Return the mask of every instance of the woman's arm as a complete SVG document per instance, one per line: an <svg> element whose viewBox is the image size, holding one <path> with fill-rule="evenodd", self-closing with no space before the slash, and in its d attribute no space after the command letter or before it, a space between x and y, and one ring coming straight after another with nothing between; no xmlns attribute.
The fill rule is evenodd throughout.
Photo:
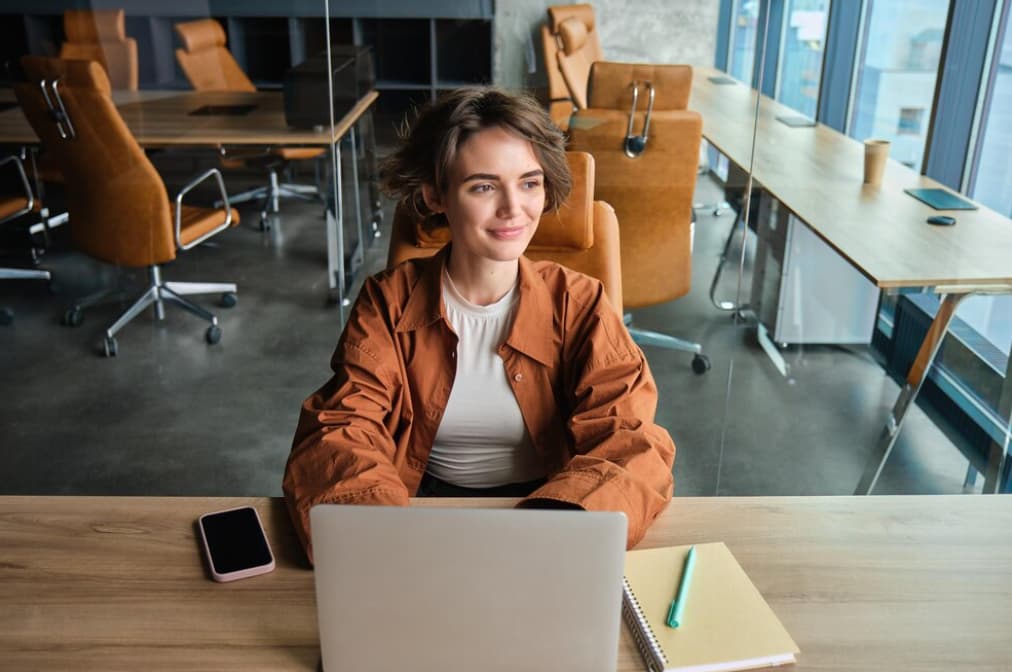
<svg viewBox="0 0 1012 672"><path fill-rule="evenodd" d="M566 383L571 391L573 406L567 425L574 441L576 454L562 470L521 505L536 506L566 503L590 510L616 510L625 512L629 522L627 543L630 548L640 541L651 523L671 498L673 488L672 467L676 448L668 432L654 422L657 400L657 390L645 358L608 302L599 283L596 292L585 298L582 293L572 294L569 314L574 316L563 357L569 371Z"/></svg>
<svg viewBox="0 0 1012 672"><path fill-rule="evenodd" d="M389 420L396 407L402 383L394 363L397 359L392 333L385 314L383 297L376 282L370 278L366 282L354 307L331 362L334 375L326 384L304 401L283 481L285 499L298 534L312 561L308 511L317 503L340 503L408 505L409 493L394 465L395 442L390 430Z"/></svg>

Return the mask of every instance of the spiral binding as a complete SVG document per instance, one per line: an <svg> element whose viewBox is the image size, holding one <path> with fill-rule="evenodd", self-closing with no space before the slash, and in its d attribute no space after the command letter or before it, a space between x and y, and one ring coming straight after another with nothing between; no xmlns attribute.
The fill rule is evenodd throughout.
<svg viewBox="0 0 1012 672"><path fill-rule="evenodd" d="M661 672L667 667L668 661L656 638L655 634L643 613L642 609L629 584L627 579L623 577L623 612L632 633L637 646L649 670Z"/></svg>

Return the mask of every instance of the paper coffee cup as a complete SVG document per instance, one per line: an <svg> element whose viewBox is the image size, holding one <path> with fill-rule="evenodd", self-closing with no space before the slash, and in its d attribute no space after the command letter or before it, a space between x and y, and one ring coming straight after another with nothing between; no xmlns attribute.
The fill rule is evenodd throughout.
<svg viewBox="0 0 1012 672"><path fill-rule="evenodd" d="M890 143L888 140L875 139L864 140L864 183L872 185L880 185L885 171L886 162L889 155Z"/></svg>

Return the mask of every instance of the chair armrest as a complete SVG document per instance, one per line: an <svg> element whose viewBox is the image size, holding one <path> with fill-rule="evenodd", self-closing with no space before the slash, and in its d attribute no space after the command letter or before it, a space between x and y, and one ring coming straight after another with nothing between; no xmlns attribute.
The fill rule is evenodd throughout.
<svg viewBox="0 0 1012 672"><path fill-rule="evenodd" d="M31 211L34 207L35 203L35 199L21 160L17 155L11 155L0 159L0 166L10 163L13 163L18 174L25 193L26 202L26 206L20 210L10 215L5 219L12 219Z"/></svg>
<svg viewBox="0 0 1012 672"><path fill-rule="evenodd" d="M180 190L175 200L175 240L178 249L186 250L196 246L216 234L230 227L232 222L231 209L221 172L216 168L212 168L188 183ZM185 246L181 242L181 222L183 197L199 184L211 177L215 177L218 185L226 216L223 224Z"/></svg>

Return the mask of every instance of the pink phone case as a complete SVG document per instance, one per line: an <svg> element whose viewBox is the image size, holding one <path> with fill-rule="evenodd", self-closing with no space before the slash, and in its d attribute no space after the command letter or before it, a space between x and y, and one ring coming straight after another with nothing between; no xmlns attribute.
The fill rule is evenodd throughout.
<svg viewBox="0 0 1012 672"><path fill-rule="evenodd" d="M272 551L257 510L251 506L246 505L238 507L207 513L200 516L198 523L205 555L213 580L220 582L229 582L270 572L275 568L275 561ZM255 516L260 532L263 536L270 559L268 563L231 572L219 573L215 569L205 532L204 519L210 516L248 508L252 510Z"/></svg>

